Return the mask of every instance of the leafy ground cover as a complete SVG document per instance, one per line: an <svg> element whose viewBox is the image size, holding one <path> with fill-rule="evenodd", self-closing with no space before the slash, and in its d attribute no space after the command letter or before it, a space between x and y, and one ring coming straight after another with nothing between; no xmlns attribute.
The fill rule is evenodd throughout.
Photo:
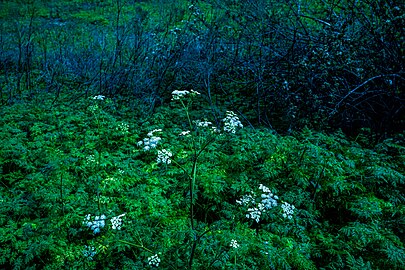
<svg viewBox="0 0 405 270"><path fill-rule="evenodd" d="M70 96L61 96L56 102L53 95L44 93L34 99L2 107L0 118L0 203L0 267L6 269L253 269L403 269L405 260L404 237L404 172L405 150L402 135L368 147L364 145L366 138L359 136L356 141L348 140L341 132L329 135L307 129L289 136L276 134L273 130L244 127L237 114L223 111L220 123L209 118L201 103L202 96L192 91L176 91L169 105L161 107L150 117L143 117L140 110L127 105L125 100L100 96L83 97L72 101Z"/></svg>

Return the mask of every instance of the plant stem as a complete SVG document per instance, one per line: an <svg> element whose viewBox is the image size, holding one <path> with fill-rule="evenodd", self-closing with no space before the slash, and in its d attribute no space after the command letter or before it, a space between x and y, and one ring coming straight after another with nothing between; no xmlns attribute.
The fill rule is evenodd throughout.
<svg viewBox="0 0 405 270"><path fill-rule="evenodd" d="M118 240L118 242L119 242L130 245L136 247L140 248L151 253L152 254L154 253L149 249L143 246L139 245L129 242L122 240Z"/></svg>
<svg viewBox="0 0 405 270"><path fill-rule="evenodd" d="M65 215L64 208L63 192L63 174L61 174L60 177L60 199L61 203L62 213L63 217Z"/></svg>

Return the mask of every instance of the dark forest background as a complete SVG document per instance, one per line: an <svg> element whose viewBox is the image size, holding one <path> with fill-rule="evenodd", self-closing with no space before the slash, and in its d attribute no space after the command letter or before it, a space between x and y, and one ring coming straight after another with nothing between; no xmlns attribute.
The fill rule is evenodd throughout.
<svg viewBox="0 0 405 270"><path fill-rule="evenodd" d="M125 97L151 111L167 102L174 89L196 89L203 93L214 117L218 117L218 108L231 106L253 125L262 125L284 132L309 127L322 130L340 128L350 135L356 135L363 128L382 135L401 132L404 125L404 5L401 1L384 0L370 1L340 0L316 1L305 0L205 1L80 1L1 1L0 56L1 103L5 105L22 100L24 95L31 97L44 91L57 95L64 93L71 95L72 99L92 93L104 94L110 97Z"/></svg>

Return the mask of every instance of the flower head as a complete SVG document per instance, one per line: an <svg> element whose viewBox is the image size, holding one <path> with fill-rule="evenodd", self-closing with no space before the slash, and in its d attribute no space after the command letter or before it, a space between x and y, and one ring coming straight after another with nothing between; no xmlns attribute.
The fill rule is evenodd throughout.
<svg viewBox="0 0 405 270"><path fill-rule="evenodd" d="M211 127L211 133L220 133L220 129L219 129L216 127Z"/></svg>
<svg viewBox="0 0 405 270"><path fill-rule="evenodd" d="M187 91L187 90L180 91L182 90L176 90L172 92L172 100L179 100L183 97L184 97L191 92Z"/></svg>
<svg viewBox="0 0 405 270"><path fill-rule="evenodd" d="M257 196L255 192L251 192L245 195L240 199L235 202L241 205L249 207L247 211L246 217L254 220L257 222L259 222L263 213L278 205L278 197L271 192L269 188L261 184L260 183L259 188L263 193Z"/></svg>
<svg viewBox="0 0 405 270"><path fill-rule="evenodd" d="M172 100L179 100L184 97L188 95L192 97L199 95L200 95L200 93L196 91L192 90L188 91L189 90L176 90L172 92Z"/></svg>
<svg viewBox="0 0 405 270"><path fill-rule="evenodd" d="M164 149L162 150L158 150L158 152L157 163L161 163L170 164L171 162L172 153L168 150Z"/></svg>
<svg viewBox="0 0 405 270"><path fill-rule="evenodd" d="M144 150L144 151L148 151L151 149L156 148L158 143L161 139L161 138L154 135L154 133L163 131L160 129L156 129L151 131L147 134L147 138L145 138L137 143L138 146L143 146Z"/></svg>
<svg viewBox="0 0 405 270"><path fill-rule="evenodd" d="M86 162L87 164L94 163L98 163L94 155L90 155L86 157Z"/></svg>
<svg viewBox="0 0 405 270"><path fill-rule="evenodd" d="M264 192L270 192L270 189L262 184L260 184L259 187L259 189L263 191Z"/></svg>
<svg viewBox="0 0 405 270"><path fill-rule="evenodd" d="M226 113L226 117L222 120L224 123L224 131L227 132L232 133L236 133L236 128L238 127L243 128L243 126L238 117L235 113L231 111L227 111Z"/></svg>
<svg viewBox="0 0 405 270"><path fill-rule="evenodd" d="M192 96L196 96L201 94L199 92L194 90L190 90L190 95Z"/></svg>
<svg viewBox="0 0 405 270"><path fill-rule="evenodd" d="M236 240L232 239L230 244L230 248L231 247L236 249L240 247L240 246L237 242Z"/></svg>
<svg viewBox="0 0 405 270"><path fill-rule="evenodd" d="M283 212L283 217L285 218L292 219L294 212L295 206L290 204L286 202L282 202L284 203L281 205Z"/></svg>
<svg viewBox="0 0 405 270"><path fill-rule="evenodd" d="M197 120L193 122L195 123L197 127L209 127L209 125L212 125L212 122L204 121Z"/></svg>
<svg viewBox="0 0 405 270"><path fill-rule="evenodd" d="M126 123L119 123L117 127L116 126L116 130L124 134L130 133L129 132L129 125Z"/></svg>
<svg viewBox="0 0 405 270"><path fill-rule="evenodd" d="M243 196L242 197L240 200L236 200L237 203L241 205L249 205L251 203L255 204L255 197L254 199L255 193L253 192L250 193L252 194L247 194Z"/></svg>
<svg viewBox="0 0 405 270"><path fill-rule="evenodd" d="M96 248L92 246L88 246L86 245L84 246L83 255L89 260L93 260L93 258L97 253Z"/></svg>
<svg viewBox="0 0 405 270"><path fill-rule="evenodd" d="M106 217L104 214L100 216L95 216L95 217L93 221L91 221L91 216L89 213L84 219L83 223L92 230L94 234L96 234L100 233L102 227L103 228L105 225L105 221Z"/></svg>
<svg viewBox="0 0 405 270"><path fill-rule="evenodd" d="M101 95L97 95L93 97L93 99L98 100L104 100L105 98L105 96Z"/></svg>
<svg viewBox="0 0 405 270"><path fill-rule="evenodd" d="M270 209L278 205L277 199L278 201L278 196L273 194L269 188L261 184L259 186L260 191L261 189L263 193L261 195L262 200L261 202L266 210L269 209Z"/></svg>
<svg viewBox="0 0 405 270"><path fill-rule="evenodd" d="M178 135L181 136L186 136L190 135L190 131L183 131Z"/></svg>
<svg viewBox="0 0 405 270"><path fill-rule="evenodd" d="M255 208L249 208L248 211L250 213L246 214L247 219L248 218L250 218L254 220L258 223L260 220L261 215L262 213L258 208L254 207Z"/></svg>
<svg viewBox="0 0 405 270"><path fill-rule="evenodd" d="M126 215L124 214L126 213L122 214L116 217L111 218L112 228L114 230L121 230L122 222L122 217Z"/></svg>
<svg viewBox="0 0 405 270"><path fill-rule="evenodd" d="M159 132L163 131L161 130L163 129L155 129L151 131L146 135L149 137L153 137L154 133Z"/></svg>
<svg viewBox="0 0 405 270"><path fill-rule="evenodd" d="M152 266L158 267L160 263L161 260L160 259L156 253L155 255L154 255L150 257L148 257L148 264Z"/></svg>

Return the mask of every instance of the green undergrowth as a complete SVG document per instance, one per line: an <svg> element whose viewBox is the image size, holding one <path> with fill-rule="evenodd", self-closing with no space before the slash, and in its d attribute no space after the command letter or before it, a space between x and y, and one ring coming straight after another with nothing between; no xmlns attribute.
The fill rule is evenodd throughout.
<svg viewBox="0 0 405 270"><path fill-rule="evenodd" d="M174 100L149 117L117 98L95 99L91 97L75 99L64 95L55 101L54 97L43 94L35 99L0 107L0 268L5 269L178 269L403 269L405 260L404 245L404 174L405 148L402 135L371 146L347 139L342 133L326 134L306 129L288 136L276 134L270 129L238 128L234 134L223 131L225 120L215 124L201 109L194 110L189 99ZM192 120L212 121L205 127ZM166 161L157 160L167 150ZM264 201L277 204L263 208ZM212 126L221 129L220 133L213 131ZM223 110L222 118L230 115ZM151 147L155 139L157 148Z"/></svg>

